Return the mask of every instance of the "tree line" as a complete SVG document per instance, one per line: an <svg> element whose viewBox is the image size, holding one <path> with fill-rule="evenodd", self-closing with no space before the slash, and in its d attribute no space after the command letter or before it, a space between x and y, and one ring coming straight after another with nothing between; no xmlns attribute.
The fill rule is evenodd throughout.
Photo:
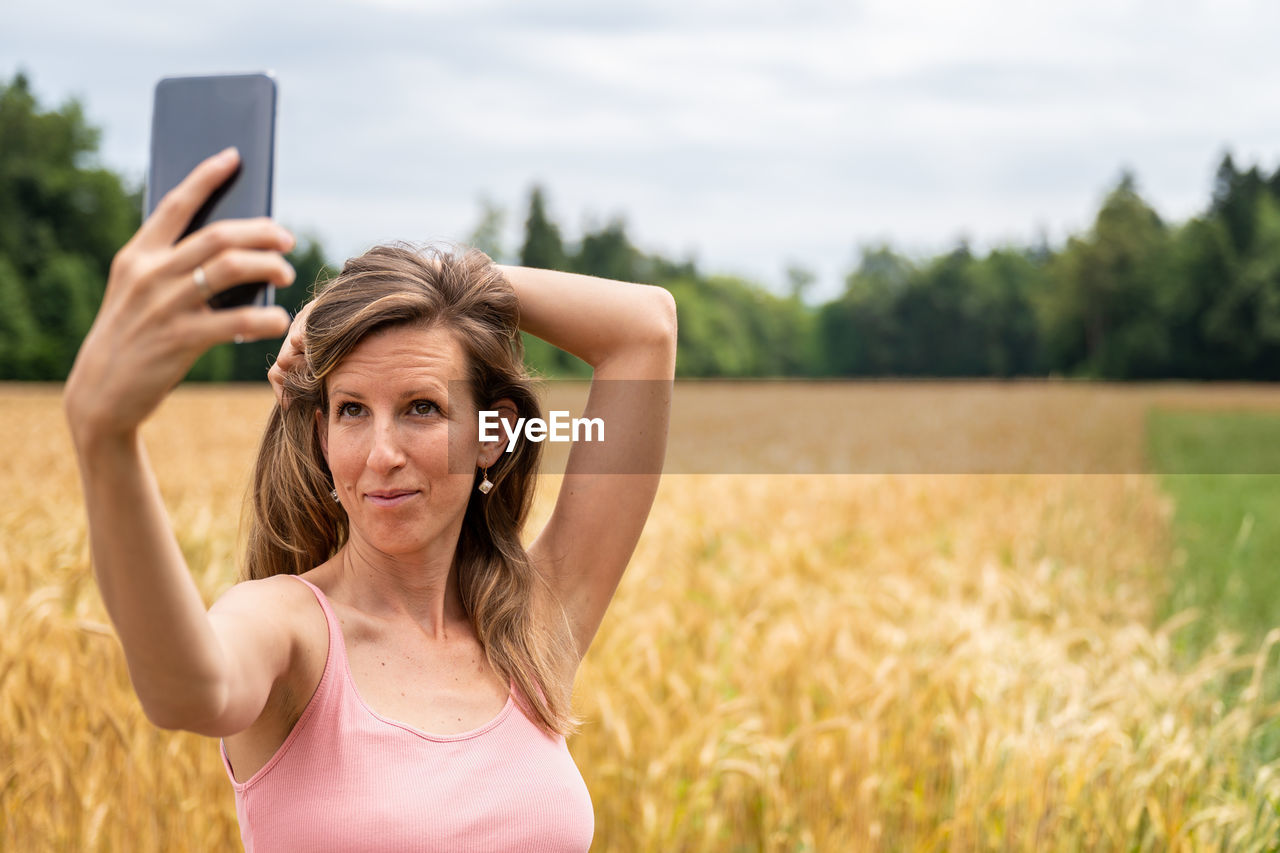
<svg viewBox="0 0 1280 853"><path fill-rule="evenodd" d="M1059 248L1006 246L978 255L964 242L938 257L912 260L887 245L865 246L839 297L813 306L803 297L814 276L800 265L788 269L789 293L781 296L744 279L703 272L692 259L675 260L643 252L630 242L622 217L591 228L570 245L548 213L545 189L531 188L521 244L509 251L501 243L506 211L487 201L468 241L498 261L659 285L672 291L679 308L678 375L686 377L1069 377L1111 379L1280 379L1280 173L1238 168L1228 152L1217 169L1206 210L1182 224L1165 222L1140 196L1133 173L1125 172L1104 200L1090 229ZM56 110L41 110L22 71L0 85L0 380L63 380L101 299L112 257L141 224L142 191L95 161L101 132L87 123L82 105L73 98ZM195 364L189 379L218 381L262 381L278 341L216 347ZM321 281L338 270L316 239L303 235L289 257L300 284L277 292L278 302L293 312L311 295L305 283ZM585 376L589 367L539 340L525 336L529 364L547 376Z"/></svg>

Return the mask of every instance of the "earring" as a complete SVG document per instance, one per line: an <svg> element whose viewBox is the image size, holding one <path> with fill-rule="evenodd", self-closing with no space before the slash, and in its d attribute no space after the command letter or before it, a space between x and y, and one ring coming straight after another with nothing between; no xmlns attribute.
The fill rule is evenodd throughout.
<svg viewBox="0 0 1280 853"><path fill-rule="evenodd" d="M339 502L339 497L336 488L333 488L330 493L331 497L335 502Z"/></svg>
<svg viewBox="0 0 1280 853"><path fill-rule="evenodd" d="M484 473L484 477L482 482L477 486L480 492L487 495L491 490L494 484L488 479L487 472L487 466L483 468Z"/></svg>

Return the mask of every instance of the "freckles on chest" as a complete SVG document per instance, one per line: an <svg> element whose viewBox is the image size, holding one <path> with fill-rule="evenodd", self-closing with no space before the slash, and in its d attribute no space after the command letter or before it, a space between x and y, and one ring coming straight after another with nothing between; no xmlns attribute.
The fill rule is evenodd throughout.
<svg viewBox="0 0 1280 853"><path fill-rule="evenodd" d="M488 669L478 645L467 644L459 647L409 651L386 644L360 646L350 651L349 666L357 691L369 709L379 716L433 734L450 735L473 730L493 720L506 705L508 689L497 675Z"/></svg>

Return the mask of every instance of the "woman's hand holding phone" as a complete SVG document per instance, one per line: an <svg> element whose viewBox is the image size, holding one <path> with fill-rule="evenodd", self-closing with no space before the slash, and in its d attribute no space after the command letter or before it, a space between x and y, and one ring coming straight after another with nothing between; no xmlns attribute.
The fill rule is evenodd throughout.
<svg viewBox="0 0 1280 853"><path fill-rule="evenodd" d="M293 236L269 218L219 220L178 241L194 214L239 165L238 152L230 149L203 161L160 201L155 210L113 259L102 306L81 347L65 387L64 405L77 445L98 438L119 439L131 436L204 352L219 343L278 337L289 328L289 315L282 307L243 307L213 310L206 299L242 282L266 281L288 287L296 275L282 254L294 246Z"/></svg>

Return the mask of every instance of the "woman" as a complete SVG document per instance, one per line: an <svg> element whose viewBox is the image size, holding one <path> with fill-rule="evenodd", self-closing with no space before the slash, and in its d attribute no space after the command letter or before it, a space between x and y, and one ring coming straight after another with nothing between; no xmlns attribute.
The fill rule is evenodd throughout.
<svg viewBox="0 0 1280 853"><path fill-rule="evenodd" d="M217 343L282 335L289 319L280 308L209 309L207 298L237 283L266 280L285 286L294 276L283 256L293 238L268 219L221 221L178 240L194 212L236 167L231 150L200 164L158 207L113 261L104 303L66 384L65 405L82 471L95 576L123 645L134 688L153 723L221 738L246 848L266 850L584 850L593 833L590 799L563 742L573 723L568 703L574 674L600 623L651 509L664 452L675 354L675 304L662 288L491 264L480 252L429 259L398 247L380 247L352 260L297 321L271 375L279 398L258 456L246 580L232 587L206 612L174 537L139 436L139 427L202 352ZM583 358L595 371L584 416L603 420L608 442L575 442L552 516L526 551L518 536L531 500L540 444L480 434L479 413L495 410L509 426L538 412L520 363L519 328Z"/></svg>

